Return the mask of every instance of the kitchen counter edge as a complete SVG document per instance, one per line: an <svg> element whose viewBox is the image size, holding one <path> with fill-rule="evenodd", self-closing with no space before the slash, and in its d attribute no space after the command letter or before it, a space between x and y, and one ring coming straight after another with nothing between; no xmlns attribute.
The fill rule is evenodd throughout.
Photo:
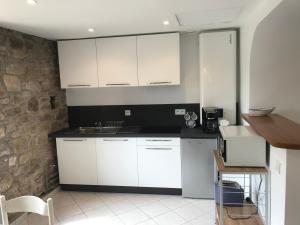
<svg viewBox="0 0 300 225"><path fill-rule="evenodd" d="M147 137L158 137L156 138L163 137L177 138L188 139L216 139L218 136L218 134L204 133L202 129L200 128L195 128L191 129L187 128L182 128L180 133L138 133L140 132L128 134L124 133L110 134L89 134L73 133L69 133L70 129L66 128L49 134L48 137L51 138L98 138L107 137L116 138L121 137L119 138L126 137L130 138Z"/></svg>

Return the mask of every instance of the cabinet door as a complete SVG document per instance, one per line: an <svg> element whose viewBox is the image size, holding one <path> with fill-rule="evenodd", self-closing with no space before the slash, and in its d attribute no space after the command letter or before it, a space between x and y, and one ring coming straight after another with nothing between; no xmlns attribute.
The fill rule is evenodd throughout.
<svg viewBox="0 0 300 225"><path fill-rule="evenodd" d="M120 186L138 186L137 160L136 139L134 138L104 138L102 139L97 139L97 151L98 173L98 179L99 185Z"/></svg>
<svg viewBox="0 0 300 225"><path fill-rule="evenodd" d="M98 87L97 61L96 48L96 44L94 39L88 39L86 40L60 41L58 43L59 65L60 69L61 85L62 88L77 88Z"/></svg>
<svg viewBox="0 0 300 225"><path fill-rule="evenodd" d="M181 188L181 167L180 146L138 146L138 166L139 182L139 186L146 187L151 187L174 188Z"/></svg>
<svg viewBox="0 0 300 225"><path fill-rule="evenodd" d="M224 109L224 118L228 120L233 124L236 124L236 52L236 31L226 31L224 32L220 32L204 33L200 34L200 94L200 101L202 106L216 106Z"/></svg>
<svg viewBox="0 0 300 225"><path fill-rule="evenodd" d="M182 168L182 184L183 188L182 193L184 197L197 198L214 198L214 165L213 152L217 147L217 141L214 139L183 139L181 142Z"/></svg>
<svg viewBox="0 0 300 225"><path fill-rule="evenodd" d="M137 64L136 41L136 36L129 37L125 37L103 38L97 39L97 46L98 64L99 78L100 84L98 85L102 87L125 86L138 86L137 69Z"/></svg>
<svg viewBox="0 0 300 225"><path fill-rule="evenodd" d="M59 173L60 184L70 184L93 185L97 185L97 172L96 149L96 140L92 138L56 138L57 150Z"/></svg>
<svg viewBox="0 0 300 225"><path fill-rule="evenodd" d="M179 33L173 33L171 34L145 35L137 37L138 66L139 86L160 85L180 85L180 64Z"/></svg>

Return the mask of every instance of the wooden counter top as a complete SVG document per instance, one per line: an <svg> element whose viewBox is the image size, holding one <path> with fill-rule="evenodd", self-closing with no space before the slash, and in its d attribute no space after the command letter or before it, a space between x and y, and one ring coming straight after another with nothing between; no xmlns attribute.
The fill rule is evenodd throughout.
<svg viewBox="0 0 300 225"><path fill-rule="evenodd" d="M268 116L258 117L250 116L247 114L242 114L242 118L247 121L256 132L260 135L265 138L270 145L280 148L296 150L300 150L300 125L280 115L276 114L272 114Z"/></svg>
<svg viewBox="0 0 300 225"><path fill-rule="evenodd" d="M255 206L234 207L229 207L225 206L224 209L224 225L264 225L264 224L261 218L257 213L256 215L256 210ZM239 215L248 215L253 214L250 218L246 219L247 218L241 219L234 219L230 218L230 214ZM220 217L220 209L219 205L216 205L216 224L219 225L220 225L220 221L219 223Z"/></svg>

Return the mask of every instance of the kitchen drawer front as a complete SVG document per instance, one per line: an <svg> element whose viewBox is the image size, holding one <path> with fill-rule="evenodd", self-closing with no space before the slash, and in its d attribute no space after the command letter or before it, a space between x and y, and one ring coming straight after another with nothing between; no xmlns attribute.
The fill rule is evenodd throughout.
<svg viewBox="0 0 300 225"><path fill-rule="evenodd" d="M154 138L148 137L150 138L138 138L137 141L137 145L140 146L149 146L147 145L154 146L180 146L180 138Z"/></svg>
<svg viewBox="0 0 300 225"><path fill-rule="evenodd" d="M98 185L119 186L138 186L137 158L136 142L136 138L99 138L96 145L97 147L98 176Z"/></svg>
<svg viewBox="0 0 300 225"><path fill-rule="evenodd" d="M65 184L88 185L97 185L97 171L96 148L96 139L92 138L56 138L57 150L58 166L59 172L60 184Z"/></svg>
<svg viewBox="0 0 300 225"><path fill-rule="evenodd" d="M176 146L138 146L138 166L139 182L139 186L144 187L177 188L181 188L181 160L180 147Z"/></svg>

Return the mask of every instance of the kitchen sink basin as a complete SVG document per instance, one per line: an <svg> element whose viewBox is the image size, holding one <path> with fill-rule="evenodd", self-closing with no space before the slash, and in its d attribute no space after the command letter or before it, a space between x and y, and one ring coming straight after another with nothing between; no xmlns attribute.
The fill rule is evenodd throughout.
<svg viewBox="0 0 300 225"><path fill-rule="evenodd" d="M116 134L119 128L115 127L80 127L79 130L80 133L83 134Z"/></svg>

